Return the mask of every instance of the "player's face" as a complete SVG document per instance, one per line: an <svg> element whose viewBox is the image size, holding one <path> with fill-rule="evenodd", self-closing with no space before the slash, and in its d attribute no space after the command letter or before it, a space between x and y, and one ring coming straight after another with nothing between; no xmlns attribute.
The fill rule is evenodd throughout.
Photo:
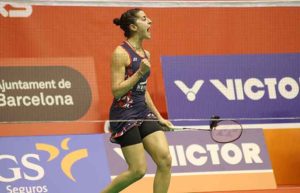
<svg viewBox="0 0 300 193"><path fill-rule="evenodd" d="M145 11L139 11L136 16L137 16L136 24L137 28L137 32L141 37L142 38L149 39L151 38L151 34L150 30L152 22L147 16L144 12Z"/></svg>

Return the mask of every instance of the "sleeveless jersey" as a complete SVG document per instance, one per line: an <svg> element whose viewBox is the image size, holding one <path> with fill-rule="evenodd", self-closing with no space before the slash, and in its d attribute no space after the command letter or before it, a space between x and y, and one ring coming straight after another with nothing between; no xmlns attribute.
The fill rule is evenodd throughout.
<svg viewBox="0 0 300 193"><path fill-rule="evenodd" d="M114 139L123 135L127 131L135 126L138 126L142 124L141 120L150 119L156 119L155 115L149 109L146 104L145 97L146 88L147 84L147 79L150 74L150 70L135 84L133 88L120 98L118 99L114 98L113 102L110 109L110 129L112 133L111 141L115 143ZM134 74L139 68L141 62L144 57L142 57L134 51L131 47L127 42L123 42L122 47L128 54L130 58L130 63L125 69L125 80ZM128 121L117 121L119 120L130 120ZM147 58L145 51L144 54Z"/></svg>

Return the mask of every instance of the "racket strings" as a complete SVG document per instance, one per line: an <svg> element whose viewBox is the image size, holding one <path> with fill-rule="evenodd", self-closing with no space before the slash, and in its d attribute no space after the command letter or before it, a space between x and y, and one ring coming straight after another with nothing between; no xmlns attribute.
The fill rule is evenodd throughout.
<svg viewBox="0 0 300 193"><path fill-rule="evenodd" d="M234 141L240 138L242 134L243 130L243 129L242 125L238 122L233 120L221 120L223 121L218 121L212 129L211 132L211 136L213 140L222 143L226 143Z"/></svg>

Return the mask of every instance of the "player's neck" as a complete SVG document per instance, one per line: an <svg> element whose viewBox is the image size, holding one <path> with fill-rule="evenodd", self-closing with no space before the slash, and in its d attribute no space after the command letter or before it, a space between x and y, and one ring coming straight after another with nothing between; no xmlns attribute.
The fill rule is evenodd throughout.
<svg viewBox="0 0 300 193"><path fill-rule="evenodd" d="M137 51L144 49L142 47L142 40L136 37L130 37L132 38L128 38L127 41L130 45L132 47Z"/></svg>

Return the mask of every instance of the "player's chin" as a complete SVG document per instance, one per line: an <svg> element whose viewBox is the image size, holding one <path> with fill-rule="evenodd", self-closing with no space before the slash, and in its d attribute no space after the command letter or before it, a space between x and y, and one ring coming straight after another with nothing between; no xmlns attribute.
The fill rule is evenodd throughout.
<svg viewBox="0 0 300 193"><path fill-rule="evenodd" d="M151 35L152 34L148 33L145 35L145 39L151 39Z"/></svg>
<svg viewBox="0 0 300 193"><path fill-rule="evenodd" d="M144 39L150 39L151 37L151 32L149 31L144 31L143 36Z"/></svg>

